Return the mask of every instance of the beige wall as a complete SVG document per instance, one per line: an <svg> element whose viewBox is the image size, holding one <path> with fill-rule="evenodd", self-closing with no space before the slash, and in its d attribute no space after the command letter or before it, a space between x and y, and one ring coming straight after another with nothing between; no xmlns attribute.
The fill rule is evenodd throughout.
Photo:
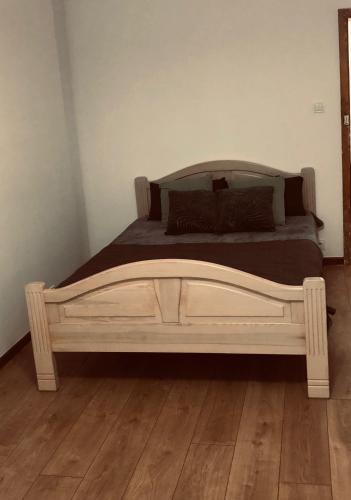
<svg viewBox="0 0 351 500"><path fill-rule="evenodd" d="M58 62L52 5L49 0L2 0L0 7L0 102L0 232L1 236L0 253L0 356L28 331L23 288L27 281L42 279L50 285L61 280L81 262L84 248L84 218L77 195L77 175L71 159L61 81Z"/></svg>
<svg viewBox="0 0 351 500"><path fill-rule="evenodd" d="M240 159L256 161L287 170L297 171L304 166L314 166L317 173L317 195L318 213L325 221L326 255L342 256L342 220L337 11L345 3L337 0L256 1L245 0L66 0L69 42L72 62L73 86L87 209L91 251L94 252L108 242L136 216L132 181L135 175L146 175L151 179L196 162L217 159ZM313 102L325 102L326 114L313 114Z"/></svg>

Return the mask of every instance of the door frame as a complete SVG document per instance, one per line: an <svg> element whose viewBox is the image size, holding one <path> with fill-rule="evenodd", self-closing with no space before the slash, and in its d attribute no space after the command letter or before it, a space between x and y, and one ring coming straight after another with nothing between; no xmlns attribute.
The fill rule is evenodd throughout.
<svg viewBox="0 0 351 500"><path fill-rule="evenodd" d="M343 196L343 217L344 239L344 263L349 265L351 257L351 177L350 166L351 162L350 141L350 125L344 122L344 117L348 116L350 121L350 85L349 62L349 49L348 22L351 17L351 8L338 10L339 38L340 77L341 116L342 159Z"/></svg>

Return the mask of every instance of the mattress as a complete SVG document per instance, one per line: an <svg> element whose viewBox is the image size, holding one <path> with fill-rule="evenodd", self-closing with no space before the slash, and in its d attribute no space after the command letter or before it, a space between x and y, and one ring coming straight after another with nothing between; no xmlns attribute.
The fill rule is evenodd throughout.
<svg viewBox="0 0 351 500"><path fill-rule="evenodd" d="M286 217L286 225L277 226L275 232L245 232L221 234L204 233L198 234L170 235L165 235L165 225L160 221L149 221L145 218L138 219L128 226L113 242L113 244L144 245L163 245L203 243L250 243L270 241L309 240L318 245L319 244L316 224L314 216L310 214L303 216Z"/></svg>
<svg viewBox="0 0 351 500"><path fill-rule="evenodd" d="M145 219L140 219L134 222L118 237L87 262L59 286L64 286L113 267L138 261L157 259L188 259L206 261L234 268L280 283L291 285L301 285L305 277L322 276L322 254L318 244L317 226L312 216L308 215L303 217L289 217L286 226L281 226L275 233L241 233L221 235L203 234L199 235L193 234L178 236L164 236L164 226L159 222L152 222Z"/></svg>

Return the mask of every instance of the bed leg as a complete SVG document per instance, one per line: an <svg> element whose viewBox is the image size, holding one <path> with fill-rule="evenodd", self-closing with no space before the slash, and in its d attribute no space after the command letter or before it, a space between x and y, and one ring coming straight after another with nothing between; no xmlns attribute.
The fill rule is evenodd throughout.
<svg viewBox="0 0 351 500"><path fill-rule="evenodd" d="M39 282L31 283L26 286L26 297L31 334L32 344L35 364L37 377L38 387L40 391L56 391L58 388L58 380L54 355L52 351L51 346L45 303L43 293L44 283Z"/></svg>
<svg viewBox="0 0 351 500"><path fill-rule="evenodd" d="M306 356L307 364L308 396L311 398L329 398L330 394L329 385L328 352L327 327L325 286L324 278L306 278L304 281L304 303L306 331Z"/></svg>

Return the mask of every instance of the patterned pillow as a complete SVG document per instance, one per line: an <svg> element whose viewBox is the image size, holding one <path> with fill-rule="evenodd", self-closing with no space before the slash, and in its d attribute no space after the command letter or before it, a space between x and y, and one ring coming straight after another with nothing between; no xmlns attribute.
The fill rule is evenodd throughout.
<svg viewBox="0 0 351 500"><path fill-rule="evenodd" d="M216 227L216 193L205 190L195 190L193 191L169 191L169 210L168 223L166 233L168 235L172 235L190 233L201 233L214 232Z"/></svg>
<svg viewBox="0 0 351 500"><path fill-rule="evenodd" d="M211 175L207 174L202 176L186 177L184 178L166 182L160 184L161 200L162 220L167 221L169 213L169 195L168 197L170 191L184 191L205 190L212 191L212 180Z"/></svg>
<svg viewBox="0 0 351 500"><path fill-rule="evenodd" d="M261 187L256 187L237 189L232 189L222 190L217 193L218 201L217 209L218 211L218 217L216 230L220 233L260 231L275 231L273 211L273 186L263 186Z"/></svg>
<svg viewBox="0 0 351 500"><path fill-rule="evenodd" d="M284 199L285 181L282 176L274 176L272 177L265 177L261 178L255 177L248 177L233 179L235 180L229 183L230 188L235 188L233 189L256 187L271 186L274 188L273 197L273 212L275 224L280 225L285 225L285 204Z"/></svg>

